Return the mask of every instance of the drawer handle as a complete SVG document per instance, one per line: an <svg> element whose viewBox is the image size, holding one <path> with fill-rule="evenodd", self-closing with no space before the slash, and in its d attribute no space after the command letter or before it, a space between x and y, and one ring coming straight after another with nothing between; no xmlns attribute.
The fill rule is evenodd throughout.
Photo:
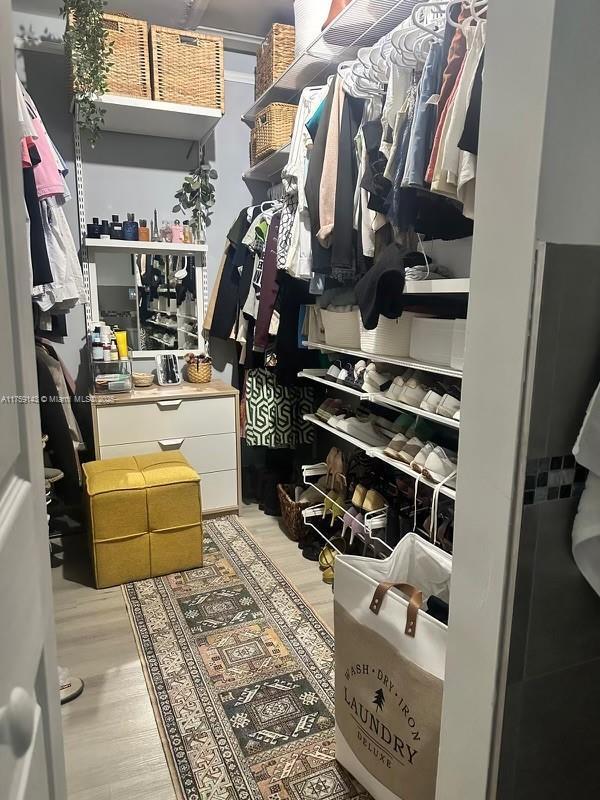
<svg viewBox="0 0 600 800"><path fill-rule="evenodd" d="M175 439L159 440L159 444L162 449L179 449L183 445L184 439Z"/></svg>
<svg viewBox="0 0 600 800"><path fill-rule="evenodd" d="M182 402L181 398L180 400L174 399L176 400L171 400L159 401L157 404L159 408L164 409L178 409Z"/></svg>

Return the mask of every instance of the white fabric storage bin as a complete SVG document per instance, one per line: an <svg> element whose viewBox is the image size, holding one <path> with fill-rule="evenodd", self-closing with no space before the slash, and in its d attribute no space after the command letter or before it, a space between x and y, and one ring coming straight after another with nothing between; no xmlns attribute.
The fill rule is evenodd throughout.
<svg viewBox="0 0 600 800"><path fill-rule="evenodd" d="M453 369L462 370L464 366L466 343L466 320L457 319L454 322L452 343L451 366Z"/></svg>
<svg viewBox="0 0 600 800"><path fill-rule="evenodd" d="M360 327L360 340L361 350L371 354L401 357L407 357L410 352L411 332L412 324L415 314L404 312L400 318L391 320L380 315L377 327L372 330L365 330L361 320Z"/></svg>
<svg viewBox="0 0 600 800"><path fill-rule="evenodd" d="M358 309L344 312L329 311L325 309L321 309L321 317L325 333L325 341L327 345L347 349L352 349L356 350L360 349L360 317Z"/></svg>
<svg viewBox="0 0 600 800"><path fill-rule="evenodd" d="M413 320L411 334L410 357L417 360L449 367L451 365L454 324L455 320L423 318L418 317Z"/></svg>
<svg viewBox="0 0 600 800"><path fill-rule="evenodd" d="M296 40L295 52L297 57L307 50L310 45L320 34L323 25L328 16L331 5L331 0L294 0L294 12L295 18Z"/></svg>

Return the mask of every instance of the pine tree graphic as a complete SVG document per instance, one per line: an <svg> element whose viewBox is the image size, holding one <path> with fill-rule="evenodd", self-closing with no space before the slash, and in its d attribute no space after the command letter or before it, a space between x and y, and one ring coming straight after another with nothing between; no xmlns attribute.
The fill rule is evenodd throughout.
<svg viewBox="0 0 600 800"><path fill-rule="evenodd" d="M377 707L382 712L385 702L384 690L381 687L375 694L373 702Z"/></svg>

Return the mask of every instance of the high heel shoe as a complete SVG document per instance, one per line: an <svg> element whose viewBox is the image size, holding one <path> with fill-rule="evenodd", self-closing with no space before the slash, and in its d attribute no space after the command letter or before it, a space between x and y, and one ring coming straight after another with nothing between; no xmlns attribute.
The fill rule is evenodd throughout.
<svg viewBox="0 0 600 800"><path fill-rule="evenodd" d="M341 535L341 537L345 537L346 530L351 529L352 523L355 517L358 515L359 511L354 506L345 512L342 520L343 524Z"/></svg>
<svg viewBox="0 0 600 800"><path fill-rule="evenodd" d="M367 489L362 484L358 484L356 487L351 501L354 506L359 509L362 508L367 494Z"/></svg>
<svg viewBox="0 0 600 800"><path fill-rule="evenodd" d="M386 502L382 495L375 490L368 490L361 508L367 513L377 511L385 508Z"/></svg>

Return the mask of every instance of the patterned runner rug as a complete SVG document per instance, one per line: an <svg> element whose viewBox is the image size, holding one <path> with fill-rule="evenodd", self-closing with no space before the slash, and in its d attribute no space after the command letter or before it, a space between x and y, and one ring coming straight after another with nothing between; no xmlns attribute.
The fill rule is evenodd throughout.
<svg viewBox="0 0 600 800"><path fill-rule="evenodd" d="M126 585L124 591L165 751L179 798L191 800L369 800L369 795L335 760L334 715L334 641L329 631L234 516L205 522L205 564L204 568Z"/></svg>

